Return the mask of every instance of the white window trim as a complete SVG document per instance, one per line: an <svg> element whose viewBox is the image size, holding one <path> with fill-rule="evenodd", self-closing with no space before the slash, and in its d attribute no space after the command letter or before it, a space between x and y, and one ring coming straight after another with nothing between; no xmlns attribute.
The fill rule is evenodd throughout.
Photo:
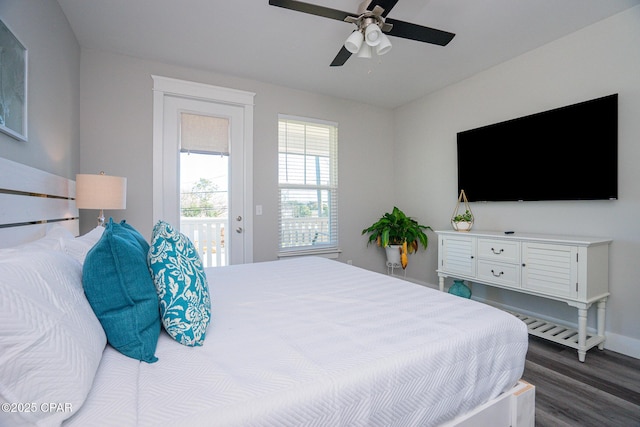
<svg viewBox="0 0 640 427"><path fill-rule="evenodd" d="M342 252L341 247L333 247L329 248L315 249L302 250L280 251L277 255L279 259L286 258L290 258L302 256L319 256L331 259L337 259Z"/></svg>

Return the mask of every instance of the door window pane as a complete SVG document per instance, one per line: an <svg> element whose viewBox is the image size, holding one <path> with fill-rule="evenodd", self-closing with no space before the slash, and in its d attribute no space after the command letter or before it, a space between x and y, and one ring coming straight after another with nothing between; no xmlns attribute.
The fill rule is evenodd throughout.
<svg viewBox="0 0 640 427"><path fill-rule="evenodd" d="M219 266L227 265L227 246L225 242L225 234L228 227L229 196L228 185L229 156L225 155L197 152L181 152L180 157L180 229L195 245L201 257L204 267ZM182 128L181 135L185 134L186 129Z"/></svg>

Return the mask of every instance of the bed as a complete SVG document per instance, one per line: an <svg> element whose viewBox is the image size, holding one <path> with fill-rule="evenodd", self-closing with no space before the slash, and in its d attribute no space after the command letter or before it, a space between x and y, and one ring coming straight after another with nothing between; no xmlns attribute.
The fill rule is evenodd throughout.
<svg viewBox="0 0 640 427"><path fill-rule="evenodd" d="M108 344L77 286L84 256L100 233L98 229L77 238L77 211L73 206L73 182L67 180L53 207L26 210L46 213L47 222L33 219L31 213L9 213L5 207L43 202L24 202L35 193L34 188L15 190L15 171L34 177L42 172L0 159L0 179L0 243L5 249L0 249L0 272L19 265L45 264L53 279L47 283L70 282L64 291L72 295L62 298L48 291L37 293L53 299L67 318L67 309L77 316L60 332L67 347L82 348L71 357L55 346L37 341L37 348L16 350L23 336L32 333L27 328L18 336L15 316L21 316L28 303L17 304L11 297L17 281L0 276L0 358L0 425L237 426L418 426L446 425L471 426L533 426L535 387L521 380L528 341L526 326L514 316L491 307L402 280L323 258L310 257L209 269L205 270L211 298L211 319L203 346L182 346L162 330L156 348L157 363L147 363L125 356ZM25 367L23 361L31 358L35 361ZM52 334L45 327L39 334ZM46 177L47 183L61 178ZM75 301L67 307L65 300Z"/></svg>

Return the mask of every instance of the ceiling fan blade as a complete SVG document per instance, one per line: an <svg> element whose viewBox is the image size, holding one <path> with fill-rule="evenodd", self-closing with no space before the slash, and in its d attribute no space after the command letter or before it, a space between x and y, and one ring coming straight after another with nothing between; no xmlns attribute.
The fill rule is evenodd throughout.
<svg viewBox="0 0 640 427"><path fill-rule="evenodd" d="M454 38L455 34L445 31L396 20L388 18L385 22L393 25L392 29L386 34L393 36L429 43L444 46L446 45Z"/></svg>
<svg viewBox="0 0 640 427"><path fill-rule="evenodd" d="M344 65L346 62L350 57L352 53L347 50L343 45L341 49L334 59L330 65L332 67Z"/></svg>
<svg viewBox="0 0 640 427"><path fill-rule="evenodd" d="M302 2L294 0L269 0L270 5L310 14L328 18L343 21L348 17L358 17L358 15L342 11L321 6Z"/></svg>
<svg viewBox="0 0 640 427"><path fill-rule="evenodd" d="M381 15L382 17L386 17L391 10L396 4L399 0L372 0L370 4L367 6L367 10L372 11L376 6L380 6L384 11Z"/></svg>

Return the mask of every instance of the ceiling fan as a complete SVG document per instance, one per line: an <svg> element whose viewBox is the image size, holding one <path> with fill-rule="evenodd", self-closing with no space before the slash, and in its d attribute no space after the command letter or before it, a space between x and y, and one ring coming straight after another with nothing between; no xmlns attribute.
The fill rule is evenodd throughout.
<svg viewBox="0 0 640 427"><path fill-rule="evenodd" d="M348 38L330 65L335 66L343 66L353 53L369 58L373 47L380 56L385 53L392 47L385 34L389 35L443 46L447 45L453 38L455 34L445 31L392 19L386 17L399 0L365 0L361 3L357 14L347 12L294 0L269 0L270 5L355 24L357 28Z"/></svg>

